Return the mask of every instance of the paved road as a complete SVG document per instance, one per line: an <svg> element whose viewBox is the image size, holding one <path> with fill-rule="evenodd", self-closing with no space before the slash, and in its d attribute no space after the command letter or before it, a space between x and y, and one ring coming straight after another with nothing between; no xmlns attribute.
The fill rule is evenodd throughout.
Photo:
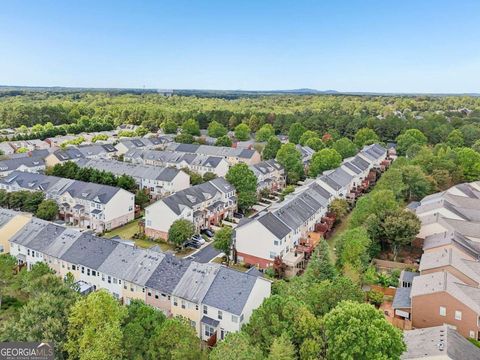
<svg viewBox="0 0 480 360"><path fill-rule="evenodd" d="M221 252L222 251L216 250L213 246L211 242L210 244L201 249L197 252L190 256L192 258L196 261L200 263L206 263L210 262L213 258L217 257Z"/></svg>

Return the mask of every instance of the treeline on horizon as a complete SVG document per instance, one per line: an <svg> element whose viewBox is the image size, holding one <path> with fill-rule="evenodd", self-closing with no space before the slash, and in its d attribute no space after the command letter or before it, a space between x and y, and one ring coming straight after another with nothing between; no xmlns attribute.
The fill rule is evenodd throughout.
<svg viewBox="0 0 480 360"><path fill-rule="evenodd" d="M252 97L244 97L233 100L217 98L203 98L192 96L176 96L167 97L160 94L123 94L107 92L76 92L71 93L37 92L32 91L21 95L0 97L0 128L16 128L23 125L30 127L36 124L71 125L86 122L116 126L122 124L130 124L141 125L152 131L159 129L165 121L172 120L180 126L187 120L192 118L198 121L200 128L206 129L211 121L217 121L230 130L241 123L246 123L254 133L264 124L272 124L277 134L286 134L293 123L300 122L305 128L322 133L329 133L334 137L347 137L352 138L359 129L367 127L376 131L382 141L391 141L407 129L414 128L421 130L428 138L431 144L443 142L452 130L471 125L478 129L480 121L480 97L458 96L435 97L423 96L356 96L334 95L283 95ZM470 110L461 112L461 108Z"/></svg>

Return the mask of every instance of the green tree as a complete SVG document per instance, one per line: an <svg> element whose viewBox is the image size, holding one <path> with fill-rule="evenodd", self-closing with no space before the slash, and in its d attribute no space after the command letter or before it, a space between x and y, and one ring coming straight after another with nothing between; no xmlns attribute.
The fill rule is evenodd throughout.
<svg viewBox="0 0 480 360"><path fill-rule="evenodd" d="M324 171L336 168L336 167L340 166L342 159L341 155L337 151L333 149L325 148L315 153L312 158L310 162L309 171L309 176L314 177L320 174Z"/></svg>
<svg viewBox="0 0 480 360"><path fill-rule="evenodd" d="M349 209L349 206L348 201L342 198L335 198L329 205L329 211L334 213L337 219L341 219L345 217L348 213Z"/></svg>
<svg viewBox="0 0 480 360"><path fill-rule="evenodd" d="M168 232L168 241L180 248L187 240L189 240L193 236L195 232L195 228L193 223L186 219L178 219L172 223Z"/></svg>
<svg viewBox="0 0 480 360"><path fill-rule="evenodd" d="M177 317L173 318L170 318L164 321L161 326L157 326L149 342L148 354L147 359L183 360L197 360L202 358L202 354L200 341L197 337L194 329L188 324L186 319Z"/></svg>
<svg viewBox="0 0 480 360"><path fill-rule="evenodd" d="M315 249L305 271L304 277L306 277L307 281L313 282L317 282L325 280L331 280L335 278L337 274L336 270L331 258L329 246L325 240L321 240L317 247Z"/></svg>
<svg viewBox="0 0 480 360"><path fill-rule="evenodd" d="M237 194L238 201L238 205L241 210L247 210L256 203L257 199L256 192L257 183L257 179L255 175L251 169L247 165L243 163L239 163L231 167L227 173L225 179L235 187Z"/></svg>
<svg viewBox="0 0 480 360"><path fill-rule="evenodd" d="M358 130L355 136L353 141L358 148L362 148L363 146L368 145L379 142L379 138L375 131L369 128L363 128Z"/></svg>
<svg viewBox="0 0 480 360"><path fill-rule="evenodd" d="M157 327L161 326L166 319L165 315L161 312L146 304L140 300L132 300L127 307L127 316L123 325L123 342L125 350L125 355L127 359L141 360L147 358L147 355L150 341Z"/></svg>
<svg viewBox="0 0 480 360"><path fill-rule="evenodd" d="M262 152L262 158L265 160L273 159L276 157L277 153L281 146L282 145L280 140L275 136L271 136L268 140L268 141Z"/></svg>
<svg viewBox="0 0 480 360"><path fill-rule="evenodd" d="M307 146L314 150L316 152L326 147L325 143L319 138L317 137L311 137L313 138L309 138L305 143L305 146Z"/></svg>
<svg viewBox="0 0 480 360"><path fill-rule="evenodd" d="M345 137L344 137L334 142L333 146L333 150L334 149L341 155L343 159L354 156L357 152L357 148L353 142L349 139Z"/></svg>
<svg viewBox="0 0 480 360"><path fill-rule="evenodd" d="M267 141L271 139L271 138L275 136L275 132L273 126L270 124L264 124L256 133L256 141L261 142Z"/></svg>
<svg viewBox="0 0 480 360"><path fill-rule="evenodd" d="M402 168L403 180L404 185L405 183L405 199L410 200L419 200L429 194L433 188L431 178L428 178L419 166L409 165Z"/></svg>
<svg viewBox="0 0 480 360"><path fill-rule="evenodd" d="M418 145L422 146L427 144L428 140L426 136L418 129L408 129L402 134L398 136L396 140L397 144L397 152L402 155L406 154L409 148L414 145Z"/></svg>
<svg viewBox="0 0 480 360"><path fill-rule="evenodd" d="M230 147L232 146L232 142L228 135L225 135L218 138L217 139L215 143L215 146L219 146Z"/></svg>
<svg viewBox="0 0 480 360"><path fill-rule="evenodd" d="M302 135L306 132L307 129L301 124L299 123L295 123L290 126L290 127L288 135L289 139L289 142L294 144L298 144Z"/></svg>
<svg viewBox="0 0 480 360"><path fill-rule="evenodd" d="M193 136L200 136L200 127L198 121L194 120L196 119L191 118L184 122L181 127L182 131L182 133L189 134Z"/></svg>
<svg viewBox="0 0 480 360"><path fill-rule="evenodd" d="M187 144L191 144L195 142L195 141L194 137L190 134L186 133L183 133L176 135L174 139L175 141L175 142Z"/></svg>
<svg viewBox="0 0 480 360"><path fill-rule="evenodd" d="M227 135L227 130L223 125L216 121L211 121L208 127L208 135L211 137L218 138Z"/></svg>
<svg viewBox="0 0 480 360"><path fill-rule="evenodd" d="M242 331L235 333L229 333L223 341L219 342L209 355L209 360L260 360L264 359L263 354L259 347L251 344L249 336Z"/></svg>
<svg viewBox="0 0 480 360"><path fill-rule="evenodd" d="M148 134L149 130L146 128L142 126L139 126L135 131L135 135L142 137Z"/></svg>
<svg viewBox="0 0 480 360"><path fill-rule="evenodd" d="M301 136L299 140L299 144L304 145L306 145L306 143L309 139L314 138L318 138L318 133L314 132L316 131L306 130Z"/></svg>
<svg viewBox="0 0 480 360"><path fill-rule="evenodd" d="M241 123L235 127L234 131L236 139L240 141L245 141L249 139L251 130L247 124Z"/></svg>
<svg viewBox="0 0 480 360"><path fill-rule="evenodd" d="M211 172L206 172L204 173L202 178L204 182L207 182L212 180L216 178L218 176L215 173Z"/></svg>
<svg viewBox="0 0 480 360"><path fill-rule="evenodd" d="M35 213L35 216L39 218L44 220L51 221L55 220L58 214L59 210L58 206L56 202L56 201L50 199L48 200L43 200L39 205Z"/></svg>
<svg viewBox="0 0 480 360"><path fill-rule="evenodd" d="M370 259L369 256L369 248L371 244L371 241L365 228L359 227L345 231L337 240L336 246L337 256L337 262L339 266L345 268L346 265L351 268L357 271L362 271L367 265Z"/></svg>
<svg viewBox="0 0 480 360"><path fill-rule="evenodd" d="M394 193L390 190L378 190L362 197L358 200L350 218L350 227L355 227L362 226L368 217L373 214L377 216L381 219L384 219L387 215L396 210L399 206Z"/></svg>
<svg viewBox="0 0 480 360"><path fill-rule="evenodd" d="M225 253L226 256L229 257L233 236L233 230L231 227L225 226L216 231L216 232L214 236L214 240L213 244L214 248Z"/></svg>
<svg viewBox="0 0 480 360"><path fill-rule="evenodd" d="M177 129L178 127L176 122L172 120L166 120L163 124L162 129L163 127L163 131L167 134L175 134L177 133Z"/></svg>
<svg viewBox="0 0 480 360"><path fill-rule="evenodd" d="M394 255L394 261L396 261L399 250L402 246L410 245L420 230L421 224L419 219L413 212L402 210L386 217L384 223L384 230L387 240L390 244Z"/></svg>
<svg viewBox="0 0 480 360"><path fill-rule="evenodd" d="M474 150L469 148L464 147L456 149L456 154L458 163L461 167L463 171L463 176L466 181L477 181L480 177L480 154Z"/></svg>
<svg viewBox="0 0 480 360"><path fill-rule="evenodd" d="M126 309L114 298L105 290L101 290L92 293L76 302L73 306L68 321L68 339L65 346L70 358L75 359L89 359L108 360L114 358L122 358L124 353L122 339L123 337L121 325L127 313Z"/></svg>
<svg viewBox="0 0 480 360"><path fill-rule="evenodd" d="M391 359L399 359L401 354L406 350L401 331L387 322L383 314L372 306L368 304L361 304L349 301L346 301L341 303L324 317L325 334L327 339L328 351L327 349L328 358L335 359L370 359L374 360Z"/></svg>
<svg viewBox="0 0 480 360"><path fill-rule="evenodd" d="M42 192L37 191L35 192L28 193L28 196L26 196L23 202L22 210L27 212L34 213L35 213L45 198L45 194Z"/></svg>
<svg viewBox="0 0 480 360"><path fill-rule="evenodd" d="M269 352L268 360L295 360L296 358L295 349L289 337L285 332L279 337L275 338L270 349L270 354Z"/></svg>
<svg viewBox="0 0 480 360"><path fill-rule="evenodd" d="M298 151L293 143L288 143L286 144L282 144L280 148L277 153L276 158L279 163L285 168L287 176L287 180L289 184L294 184L298 182L304 175L304 169L300 152Z"/></svg>
<svg viewBox="0 0 480 360"><path fill-rule="evenodd" d="M455 129L448 135L446 143L453 148L462 147L464 144L464 139L463 135L461 131L457 129Z"/></svg>
<svg viewBox="0 0 480 360"><path fill-rule="evenodd" d="M138 189L135 194L135 204L139 206L143 209L149 204L150 200L150 198L146 190L142 189Z"/></svg>

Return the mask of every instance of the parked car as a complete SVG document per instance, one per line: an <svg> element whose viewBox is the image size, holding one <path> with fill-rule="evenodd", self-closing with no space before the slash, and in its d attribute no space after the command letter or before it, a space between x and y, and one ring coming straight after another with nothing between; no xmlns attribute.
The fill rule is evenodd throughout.
<svg viewBox="0 0 480 360"><path fill-rule="evenodd" d="M205 243L205 239L202 238L199 234L195 234L191 239L192 242L196 242L200 244L201 245L203 245Z"/></svg>
<svg viewBox="0 0 480 360"><path fill-rule="evenodd" d="M206 235L206 236L210 238L214 236L214 232L212 230L208 229L204 229L200 232L202 233Z"/></svg>
<svg viewBox="0 0 480 360"><path fill-rule="evenodd" d="M197 242L193 241L187 243L186 242L185 247L188 247L198 249L201 247L201 244Z"/></svg>
<svg viewBox="0 0 480 360"><path fill-rule="evenodd" d="M238 219L240 219L244 218L244 214L243 214L239 212L234 212L233 216Z"/></svg>

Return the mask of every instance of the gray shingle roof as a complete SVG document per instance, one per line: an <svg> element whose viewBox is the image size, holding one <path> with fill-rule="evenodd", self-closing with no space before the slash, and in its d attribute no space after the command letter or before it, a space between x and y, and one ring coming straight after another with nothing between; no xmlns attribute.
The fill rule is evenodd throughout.
<svg viewBox="0 0 480 360"><path fill-rule="evenodd" d="M37 234L41 232L49 223L46 221L36 218L32 218L25 226L14 235L10 242L21 245L26 245L35 238Z"/></svg>
<svg viewBox="0 0 480 360"><path fill-rule="evenodd" d="M204 297L208 291L218 272L220 267L218 264L204 264L192 262L175 288L173 292L173 295L195 303L199 303L203 301Z"/></svg>
<svg viewBox="0 0 480 360"><path fill-rule="evenodd" d="M0 208L0 228L1 228L17 215L17 213L11 210Z"/></svg>
<svg viewBox="0 0 480 360"><path fill-rule="evenodd" d="M393 309L411 308L411 300L410 295L411 291L411 287L399 287L401 288L397 288L395 294L392 305Z"/></svg>
<svg viewBox="0 0 480 360"><path fill-rule="evenodd" d="M247 149L239 148L235 148L216 146L206 145L184 144L172 143L166 148L169 150L177 151L179 152L194 153L210 155L226 157L236 157L240 158L249 159L256 153L256 150Z"/></svg>
<svg viewBox="0 0 480 360"><path fill-rule="evenodd" d="M454 329L446 324L442 326L412 330L404 332L404 340L407 346L407 350L401 355L401 360L415 359L431 357L439 358L447 356L453 360L476 360L480 359L480 349L471 343Z"/></svg>
<svg viewBox="0 0 480 360"><path fill-rule="evenodd" d="M45 166L45 162L43 158L39 157L20 157L22 158L17 158L4 160L0 161L0 172L3 171L17 170L20 166L24 166L27 167L32 168L40 166Z"/></svg>
<svg viewBox="0 0 480 360"><path fill-rule="evenodd" d="M191 262L190 260L180 259L170 254L165 254L164 258L160 264L154 271L146 283L147 287L169 294L171 294L180 281L183 275L189 267Z"/></svg>
<svg viewBox="0 0 480 360"><path fill-rule="evenodd" d="M257 279L256 276L244 273L225 267L221 267L204 298L203 303L221 310L240 316L254 286Z"/></svg>
<svg viewBox="0 0 480 360"><path fill-rule="evenodd" d="M117 246L118 242L97 237L91 234L83 233L62 256L61 259L73 264L78 264L97 270Z"/></svg>
<svg viewBox="0 0 480 360"><path fill-rule="evenodd" d="M290 233L291 229L286 225L277 217L270 212L269 212L264 215L258 218L258 221L266 228L276 237L280 240Z"/></svg>

